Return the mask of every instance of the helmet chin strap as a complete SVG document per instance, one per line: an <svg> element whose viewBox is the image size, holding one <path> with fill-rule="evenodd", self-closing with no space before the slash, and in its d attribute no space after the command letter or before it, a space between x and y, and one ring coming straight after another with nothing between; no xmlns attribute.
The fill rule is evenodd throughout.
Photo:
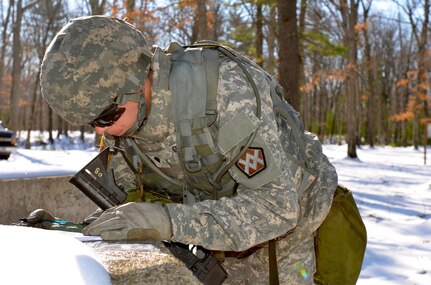
<svg viewBox="0 0 431 285"><path fill-rule="evenodd" d="M124 104L130 101L138 102L139 104L139 109L137 119L135 123L122 135L124 136L128 136L132 135L141 129L146 119L146 100L143 92L138 92L140 93L130 94L120 95L117 99L118 104Z"/></svg>
<svg viewBox="0 0 431 285"><path fill-rule="evenodd" d="M147 116L146 107L147 104L145 96L144 86L143 86L138 92L122 94L117 97L113 102L119 105L125 104L129 101L138 102L139 109L136 122L134 123L132 127L127 130L122 136L128 136L132 135L140 130L144 124ZM151 73L150 64L148 64L146 71L147 77L151 77L147 74ZM151 56L145 55L149 57L151 61Z"/></svg>

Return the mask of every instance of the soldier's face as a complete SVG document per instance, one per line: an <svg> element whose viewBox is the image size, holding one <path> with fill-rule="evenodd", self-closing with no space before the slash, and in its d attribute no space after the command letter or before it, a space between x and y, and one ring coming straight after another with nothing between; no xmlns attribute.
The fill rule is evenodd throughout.
<svg viewBox="0 0 431 285"><path fill-rule="evenodd" d="M99 134L107 133L114 136L119 136L123 135L126 131L130 129L137 120L138 113L139 109L137 102L128 101L126 104L118 105L119 108L125 108L124 112L121 116L115 123L110 126L102 127L95 127L95 131Z"/></svg>

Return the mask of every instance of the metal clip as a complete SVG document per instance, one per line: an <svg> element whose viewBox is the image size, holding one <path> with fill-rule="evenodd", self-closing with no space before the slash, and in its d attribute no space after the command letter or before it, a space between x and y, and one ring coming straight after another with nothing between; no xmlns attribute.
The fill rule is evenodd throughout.
<svg viewBox="0 0 431 285"><path fill-rule="evenodd" d="M188 172L193 173L200 171L202 169L201 156L199 155L194 155L193 158L193 160L185 161L185 167Z"/></svg>

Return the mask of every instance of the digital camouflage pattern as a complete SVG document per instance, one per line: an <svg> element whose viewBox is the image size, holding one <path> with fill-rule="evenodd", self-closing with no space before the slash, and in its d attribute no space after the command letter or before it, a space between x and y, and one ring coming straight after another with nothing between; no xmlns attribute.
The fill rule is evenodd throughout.
<svg viewBox="0 0 431 285"><path fill-rule="evenodd" d="M238 183L237 193L231 197L225 197L218 200L206 200L190 205L171 203L166 205L172 225L173 240L187 244L201 245L209 250L224 251L226 258L224 263L230 275L224 284L268 284L268 240L277 238L276 246L280 284L312 284L315 265L313 233L323 221L329 210L337 183L336 171L323 153L319 141L309 133L301 135L312 172L296 163L302 160L292 136L292 126L284 125L279 126L273 110L274 100L270 93L275 80L257 66L247 62L246 66L261 94L262 115L259 119L256 115L256 98L248 80L235 62L220 55L217 106L218 115L213 132L214 143L219 152L229 161L239 152L244 142L239 140L234 146L226 147L226 135L222 133L230 123L247 118L250 130L257 129L257 134L252 146L263 149L266 159L266 168L250 179L236 166L230 169L227 175ZM133 51L130 46L125 50L130 38L135 40L136 30L120 21L121 25L112 25L112 20L107 20L112 31L108 33L105 26L97 25L97 21L81 25L68 24L64 29L66 36L60 33L49 48L42 67L41 82L44 96L57 113L70 122L77 124L87 123L100 113L112 99L124 92L133 92L142 85L147 73L146 68L135 64L141 54L145 54L144 39ZM133 140L144 155L149 157L154 165L166 175L186 187L185 173L182 169L176 146L177 138L172 111L174 107L172 103L173 95L169 88L170 55L154 46L151 67L153 73L151 109L145 124L139 131L120 141L120 147L131 149L127 142ZM170 186L144 163L142 179L145 191L161 193L175 202L180 202L165 189ZM111 159L117 181L130 191L136 190L136 177L119 154ZM93 37L91 42L79 37L82 32L93 34L93 30L107 37ZM77 28L77 46L68 39L67 30ZM90 56L80 59L78 48L89 47ZM114 145L113 139L107 136L106 145ZM65 42L74 48L65 47L68 52L62 52ZM236 133L226 134L235 140ZM111 47L117 48L118 54L112 51ZM100 62L99 58L107 58L106 62Z"/></svg>
<svg viewBox="0 0 431 285"><path fill-rule="evenodd" d="M141 32L126 22L115 18L99 16L77 18L72 20L60 30L47 49L42 64L40 77L42 92L45 99L58 115L73 125L83 125L95 119L118 95L139 92L147 76L151 55L146 41Z"/></svg>
<svg viewBox="0 0 431 285"><path fill-rule="evenodd" d="M210 250L226 251L226 259L224 263L229 273L226 284L257 284L268 284L268 258L267 241L278 237L277 248L278 265L281 284L312 284L315 266L313 233L325 218L329 210L337 181L337 176L334 168L323 153L318 139L310 134L305 134L306 151L317 176L307 175L303 169L287 158L280 137L289 135L288 130L278 129L272 108L273 104L270 94L269 77L261 70L249 64L249 70L261 92L262 113L256 142L265 149L276 171L259 173L266 176L261 185L248 181L249 185L239 184L237 195L216 201L208 200L191 205L173 203L167 205L173 228L173 240L181 242L201 245ZM162 50L155 46L152 63L153 77L152 101L150 114L142 130L133 136L142 151L148 155L156 166L171 177L181 180L183 176L176 151L175 129L172 116L172 95L161 75L170 69L170 64ZM243 112L255 119L256 102L255 97L248 81L238 66L227 58L221 57L217 104L218 116L216 124L221 128L239 113ZM134 174L126 170L126 166L120 167L117 173L120 181L131 189L135 187L132 183ZM232 167L229 173L234 180L247 182L245 176L236 167ZM241 144L224 154L229 159L239 151ZM121 157L116 156L115 165L121 164ZM154 183L150 183L148 189L155 189ZM294 152L291 157L298 157Z"/></svg>

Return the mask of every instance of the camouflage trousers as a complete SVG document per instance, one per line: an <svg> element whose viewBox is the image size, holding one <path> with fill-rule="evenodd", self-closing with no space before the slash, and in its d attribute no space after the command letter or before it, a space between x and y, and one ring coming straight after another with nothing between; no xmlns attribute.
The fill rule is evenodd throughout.
<svg viewBox="0 0 431 285"><path fill-rule="evenodd" d="M296 232L283 239L277 241L276 252L277 250L277 259L279 278L280 284L292 285L299 284L310 285L314 284L313 280L313 276L315 272L315 261L314 238L312 232L306 235L300 232ZM241 254L235 257L229 257L229 253L224 263L228 272L228 279L222 284L243 285L252 285L269 284L269 266L268 247L266 246L259 249L246 257L241 258Z"/></svg>

